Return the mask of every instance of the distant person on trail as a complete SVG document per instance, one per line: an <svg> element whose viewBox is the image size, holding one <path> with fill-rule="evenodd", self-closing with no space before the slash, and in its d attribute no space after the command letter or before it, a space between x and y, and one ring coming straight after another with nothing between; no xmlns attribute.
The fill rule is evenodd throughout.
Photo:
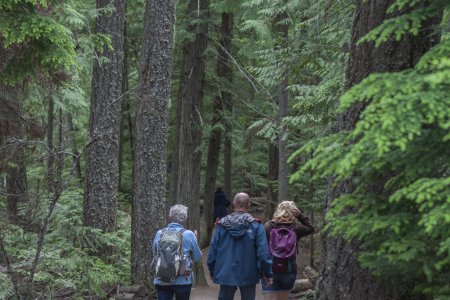
<svg viewBox="0 0 450 300"><path fill-rule="evenodd" d="M214 223L227 215L227 207L229 207L230 203L225 192L224 193L220 187L218 187L214 194L214 212L213 223Z"/></svg>
<svg viewBox="0 0 450 300"><path fill-rule="evenodd" d="M265 299L283 300L288 299L289 293L294 286L297 274L296 253L298 250L298 242L300 237L308 235L314 232L314 228L307 216L299 210L293 201L283 201L278 206L271 221L266 222L264 226L269 244L269 248L273 261L272 269L273 273L273 283L269 286L262 282L262 288Z"/></svg>
<svg viewBox="0 0 450 300"><path fill-rule="evenodd" d="M172 300L175 295L175 300L186 300L190 298L191 289L193 280L192 267L192 261L200 261L202 253L198 245L196 236L193 231L188 230L183 227L187 219L188 213L188 207L178 204L170 207L169 218L169 224L164 228L158 231L153 242L153 271L155 276L154 281L157 291L157 300Z"/></svg>
<svg viewBox="0 0 450 300"><path fill-rule="evenodd" d="M216 223L216 225L210 246L207 263L211 277L215 283L220 285L218 300L233 300L235 292L239 287L242 300L254 300L256 292L256 285L262 277L268 287L272 280L272 271L271 269L272 261L270 257L264 228L260 221L252 217L247 211L250 205L250 197L245 193L238 193L234 198L233 203L234 213L226 216Z"/></svg>

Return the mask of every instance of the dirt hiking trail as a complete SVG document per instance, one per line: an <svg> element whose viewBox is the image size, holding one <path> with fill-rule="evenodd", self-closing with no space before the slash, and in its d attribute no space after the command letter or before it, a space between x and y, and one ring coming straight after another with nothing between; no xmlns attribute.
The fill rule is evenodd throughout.
<svg viewBox="0 0 450 300"><path fill-rule="evenodd" d="M198 286L192 288L191 295L190 299L195 300L212 300L217 299L219 291L219 285L213 283L210 278L207 265L207 260L208 252L209 248L207 248L202 250L202 260L203 268L205 272L205 276L207 280L208 286ZM263 296L261 292L261 286L259 283L256 288L256 300L264 300ZM241 299L240 294L238 289L233 299L237 300Z"/></svg>

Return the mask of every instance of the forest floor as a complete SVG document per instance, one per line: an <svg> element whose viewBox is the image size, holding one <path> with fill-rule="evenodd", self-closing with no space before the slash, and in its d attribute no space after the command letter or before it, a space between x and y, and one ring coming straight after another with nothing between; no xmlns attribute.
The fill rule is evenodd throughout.
<svg viewBox="0 0 450 300"><path fill-rule="evenodd" d="M203 268L205 271L205 278L206 276L208 286L196 286L192 288L191 299L196 300L213 300L217 298L219 291L219 285L213 283L210 278L207 265L207 259L209 247L202 250L203 253L202 258ZM299 249L299 254L297 257L297 263L299 267L298 278L305 278L302 271L309 262L309 249L305 247L301 242ZM261 286L259 283L256 288L256 300L264 300L263 296L261 292ZM240 299L239 289L236 293L234 298L235 300Z"/></svg>
<svg viewBox="0 0 450 300"><path fill-rule="evenodd" d="M207 264L207 260L209 248L207 248L202 250L202 262L204 271L208 286L196 286L192 288L191 295L190 299L195 300L210 300L217 299L219 291L219 285L213 283L209 275ZM263 298L261 291L261 286L262 285L258 284L256 290L256 300L262 300ZM235 295L234 299L240 299L240 294L238 289Z"/></svg>

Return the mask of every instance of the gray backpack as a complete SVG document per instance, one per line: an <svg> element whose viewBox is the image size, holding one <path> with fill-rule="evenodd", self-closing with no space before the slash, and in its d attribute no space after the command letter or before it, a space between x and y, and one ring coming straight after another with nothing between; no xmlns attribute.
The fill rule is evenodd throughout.
<svg viewBox="0 0 450 300"><path fill-rule="evenodd" d="M154 273L156 278L163 282L173 283L179 275L184 275L188 276L190 274L186 268L186 258L183 253L183 234L185 229L179 230L170 230L167 228L163 228L161 234L158 244L158 251L154 259Z"/></svg>

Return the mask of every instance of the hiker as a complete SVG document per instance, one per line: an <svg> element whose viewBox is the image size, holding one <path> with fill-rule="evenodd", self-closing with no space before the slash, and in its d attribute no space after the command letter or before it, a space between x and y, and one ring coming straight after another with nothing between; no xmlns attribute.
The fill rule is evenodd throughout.
<svg viewBox="0 0 450 300"><path fill-rule="evenodd" d="M231 206L230 205L230 202L227 197L226 193L222 191L223 190L219 187L215 190L214 197L214 212L213 223L216 222L227 215L227 207Z"/></svg>
<svg viewBox="0 0 450 300"><path fill-rule="evenodd" d="M314 233L314 228L307 216L298 209L293 201L283 201L278 206L271 221L266 222L264 226L269 244L269 250L272 256L273 262L272 268L273 274L273 283L269 286L262 283L262 289L265 299L274 299L279 300L288 299L289 293L294 286L297 274L296 253L298 250L298 242L301 237Z"/></svg>
<svg viewBox="0 0 450 300"><path fill-rule="evenodd" d="M233 203L234 213L226 216L216 223L211 243L207 262L211 278L213 282L220 285L218 300L233 300L235 292L239 287L242 300L255 300L256 285L262 277L266 284L270 286L272 279L272 274L271 267L272 261L269 254L264 228L260 221L252 217L247 211L250 205L250 201L249 196L245 193L238 193L234 198Z"/></svg>
<svg viewBox="0 0 450 300"><path fill-rule="evenodd" d="M153 242L154 270L155 274L154 283L156 287L158 300L172 300L174 295L176 300L186 300L190 298L191 289L193 280L192 267L192 261L200 261L202 253L198 245L196 236L192 231L188 230L183 227L187 219L188 213L188 208L180 204L170 207L169 218L169 224L164 228L158 231Z"/></svg>

